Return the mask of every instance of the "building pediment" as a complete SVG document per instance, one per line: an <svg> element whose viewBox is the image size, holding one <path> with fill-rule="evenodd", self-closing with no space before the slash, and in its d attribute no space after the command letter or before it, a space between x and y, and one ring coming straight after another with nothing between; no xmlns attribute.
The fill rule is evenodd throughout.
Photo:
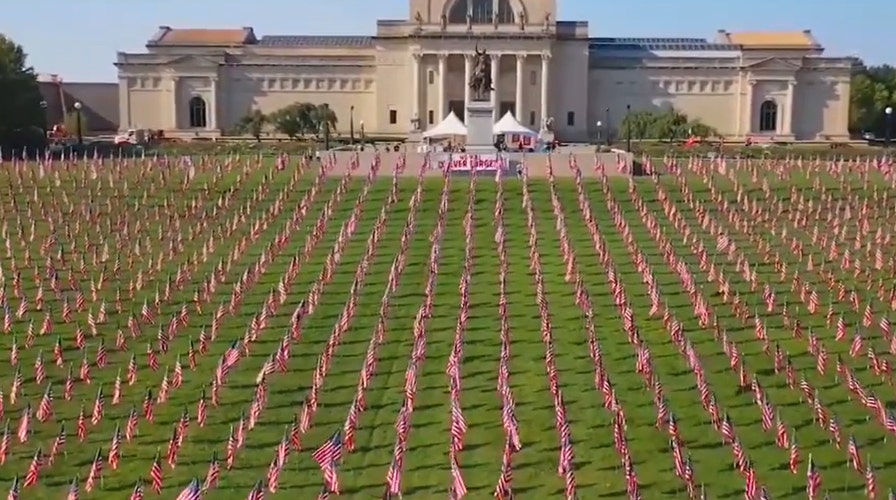
<svg viewBox="0 0 896 500"><path fill-rule="evenodd" d="M775 57L771 57L760 60L749 62L744 66L753 71L784 71L791 72L799 70L801 66L798 64L791 61Z"/></svg>
<svg viewBox="0 0 896 500"><path fill-rule="evenodd" d="M219 61L204 56L190 55L184 55L171 58L165 64L169 66L199 68L217 68L219 65Z"/></svg>

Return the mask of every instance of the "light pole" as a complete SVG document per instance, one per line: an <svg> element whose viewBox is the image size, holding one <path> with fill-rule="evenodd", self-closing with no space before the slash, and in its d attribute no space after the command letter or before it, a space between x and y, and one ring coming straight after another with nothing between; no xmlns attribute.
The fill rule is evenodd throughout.
<svg viewBox="0 0 896 500"><path fill-rule="evenodd" d="M365 140L365 136L364 121L359 119L359 123L360 131L359 130L361 148L362 152L364 150Z"/></svg>
<svg viewBox="0 0 896 500"><path fill-rule="evenodd" d="M83 143L82 114L82 104L79 100L74 103L74 107L76 114L76 133L79 146L84 144Z"/></svg>
<svg viewBox="0 0 896 500"><path fill-rule="evenodd" d="M599 147L602 141L602 128L603 124L599 119L596 123L597 133L597 139L596 141L598 145Z"/></svg>
<svg viewBox="0 0 896 500"><path fill-rule="evenodd" d="M328 119L329 111L329 107L327 103L324 103L323 106L326 111L323 125L324 129L324 147L325 151L329 151L330 147L330 125Z"/></svg>
<svg viewBox="0 0 896 500"><path fill-rule="evenodd" d="M46 100L41 100L39 105L42 110L42 128L44 135L44 139L47 140L47 134L48 122L47 118L46 111L48 107L48 104Z"/></svg>
<svg viewBox="0 0 896 500"><path fill-rule="evenodd" d="M604 122L605 122L608 129L606 136L606 144L609 148L611 145L611 134L610 109L608 106L605 110L605 118Z"/></svg>
<svg viewBox="0 0 896 500"><path fill-rule="evenodd" d="M885 147L889 149L891 139L892 129L893 107L887 106L884 110L886 120L885 127Z"/></svg>
<svg viewBox="0 0 896 500"><path fill-rule="evenodd" d="M354 145L354 107L352 104L350 107L350 145Z"/></svg>
<svg viewBox="0 0 896 500"><path fill-rule="evenodd" d="M626 104L626 148L627 152L631 152L631 125L630 114L631 106Z"/></svg>

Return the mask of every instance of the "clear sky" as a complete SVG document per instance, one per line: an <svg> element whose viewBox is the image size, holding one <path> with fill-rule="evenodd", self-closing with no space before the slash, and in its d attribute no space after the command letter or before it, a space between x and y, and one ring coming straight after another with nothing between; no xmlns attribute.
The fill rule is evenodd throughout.
<svg viewBox="0 0 896 500"><path fill-rule="evenodd" d="M7 1L0 15L0 31L21 44L29 55L29 63L39 72L60 74L66 81L115 81L116 73L113 63L116 51L139 51L161 24L177 27L232 28L253 26L258 36L269 34L374 34L376 18L407 18L407 0L90 0L31 0L23 2ZM795 30L810 29L832 55L858 55L870 64L896 63L896 0L865 0L853 2L798 0L742 0L738 1L686 0L558 0L560 20L588 20L592 36L667 37L713 37L716 31Z"/></svg>

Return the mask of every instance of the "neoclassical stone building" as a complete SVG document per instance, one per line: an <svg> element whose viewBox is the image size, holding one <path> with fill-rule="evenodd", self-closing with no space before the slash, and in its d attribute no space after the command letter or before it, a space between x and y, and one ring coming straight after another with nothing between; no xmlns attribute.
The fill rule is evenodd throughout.
<svg viewBox="0 0 896 500"><path fill-rule="evenodd" d="M340 133L359 132L362 125L368 135L406 136L412 129L427 130L453 110L462 118L470 95L466 82L471 69L470 54L478 47L491 53L496 120L510 109L522 124L537 130L548 120L558 139L583 142L601 133L617 133L627 110L659 110L671 106L715 128L731 140L752 136L772 136L781 140L839 140L847 137L850 80L854 59L824 56L824 49L810 31L730 33L720 29L712 40L697 38L591 38L587 21L556 21L557 0L409 0L407 20L377 20L376 36L256 35L252 29L179 29L163 26L150 38L143 53L117 53L121 128L163 129L169 136L204 137L226 134L242 116L255 109L268 113L295 102L327 103L338 115Z"/></svg>

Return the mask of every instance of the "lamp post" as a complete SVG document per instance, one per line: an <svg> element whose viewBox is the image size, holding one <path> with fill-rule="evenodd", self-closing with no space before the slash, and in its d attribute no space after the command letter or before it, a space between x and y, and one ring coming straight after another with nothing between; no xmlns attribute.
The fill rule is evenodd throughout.
<svg viewBox="0 0 896 500"><path fill-rule="evenodd" d="M598 145L599 147L602 141L602 128L603 124L599 119L596 123L597 135L597 139L596 141Z"/></svg>
<svg viewBox="0 0 896 500"><path fill-rule="evenodd" d="M76 133L79 146L84 144L83 143L82 114L82 104L79 100L74 103L74 107L76 114Z"/></svg>
<svg viewBox="0 0 896 500"><path fill-rule="evenodd" d="M885 127L885 147L889 149L890 145L892 131L893 107L887 106L884 110L886 120Z"/></svg>
<svg viewBox="0 0 896 500"><path fill-rule="evenodd" d="M611 128L610 113L610 109L608 106L605 110L605 118L604 122L605 122L607 127L606 140L606 144L609 148L611 145Z"/></svg>
<svg viewBox="0 0 896 500"><path fill-rule="evenodd" d="M350 107L350 145L354 145L354 107L352 104Z"/></svg>
<svg viewBox="0 0 896 500"><path fill-rule="evenodd" d="M626 148L627 152L631 152L631 123L630 116L631 106L626 104Z"/></svg>
<svg viewBox="0 0 896 500"><path fill-rule="evenodd" d="M364 122L363 120L359 120L359 136L361 148L362 152L364 150L365 140Z"/></svg>
<svg viewBox="0 0 896 500"><path fill-rule="evenodd" d="M324 103L323 106L326 111L324 115L325 117L323 123L324 131L324 147L325 151L329 151L330 147L330 128L328 118L329 111L329 107L327 103Z"/></svg>
<svg viewBox="0 0 896 500"><path fill-rule="evenodd" d="M47 121L46 111L48 107L48 102L45 100L41 100L39 104L42 111L42 130L44 134L44 139L48 138L47 137L48 119Z"/></svg>

